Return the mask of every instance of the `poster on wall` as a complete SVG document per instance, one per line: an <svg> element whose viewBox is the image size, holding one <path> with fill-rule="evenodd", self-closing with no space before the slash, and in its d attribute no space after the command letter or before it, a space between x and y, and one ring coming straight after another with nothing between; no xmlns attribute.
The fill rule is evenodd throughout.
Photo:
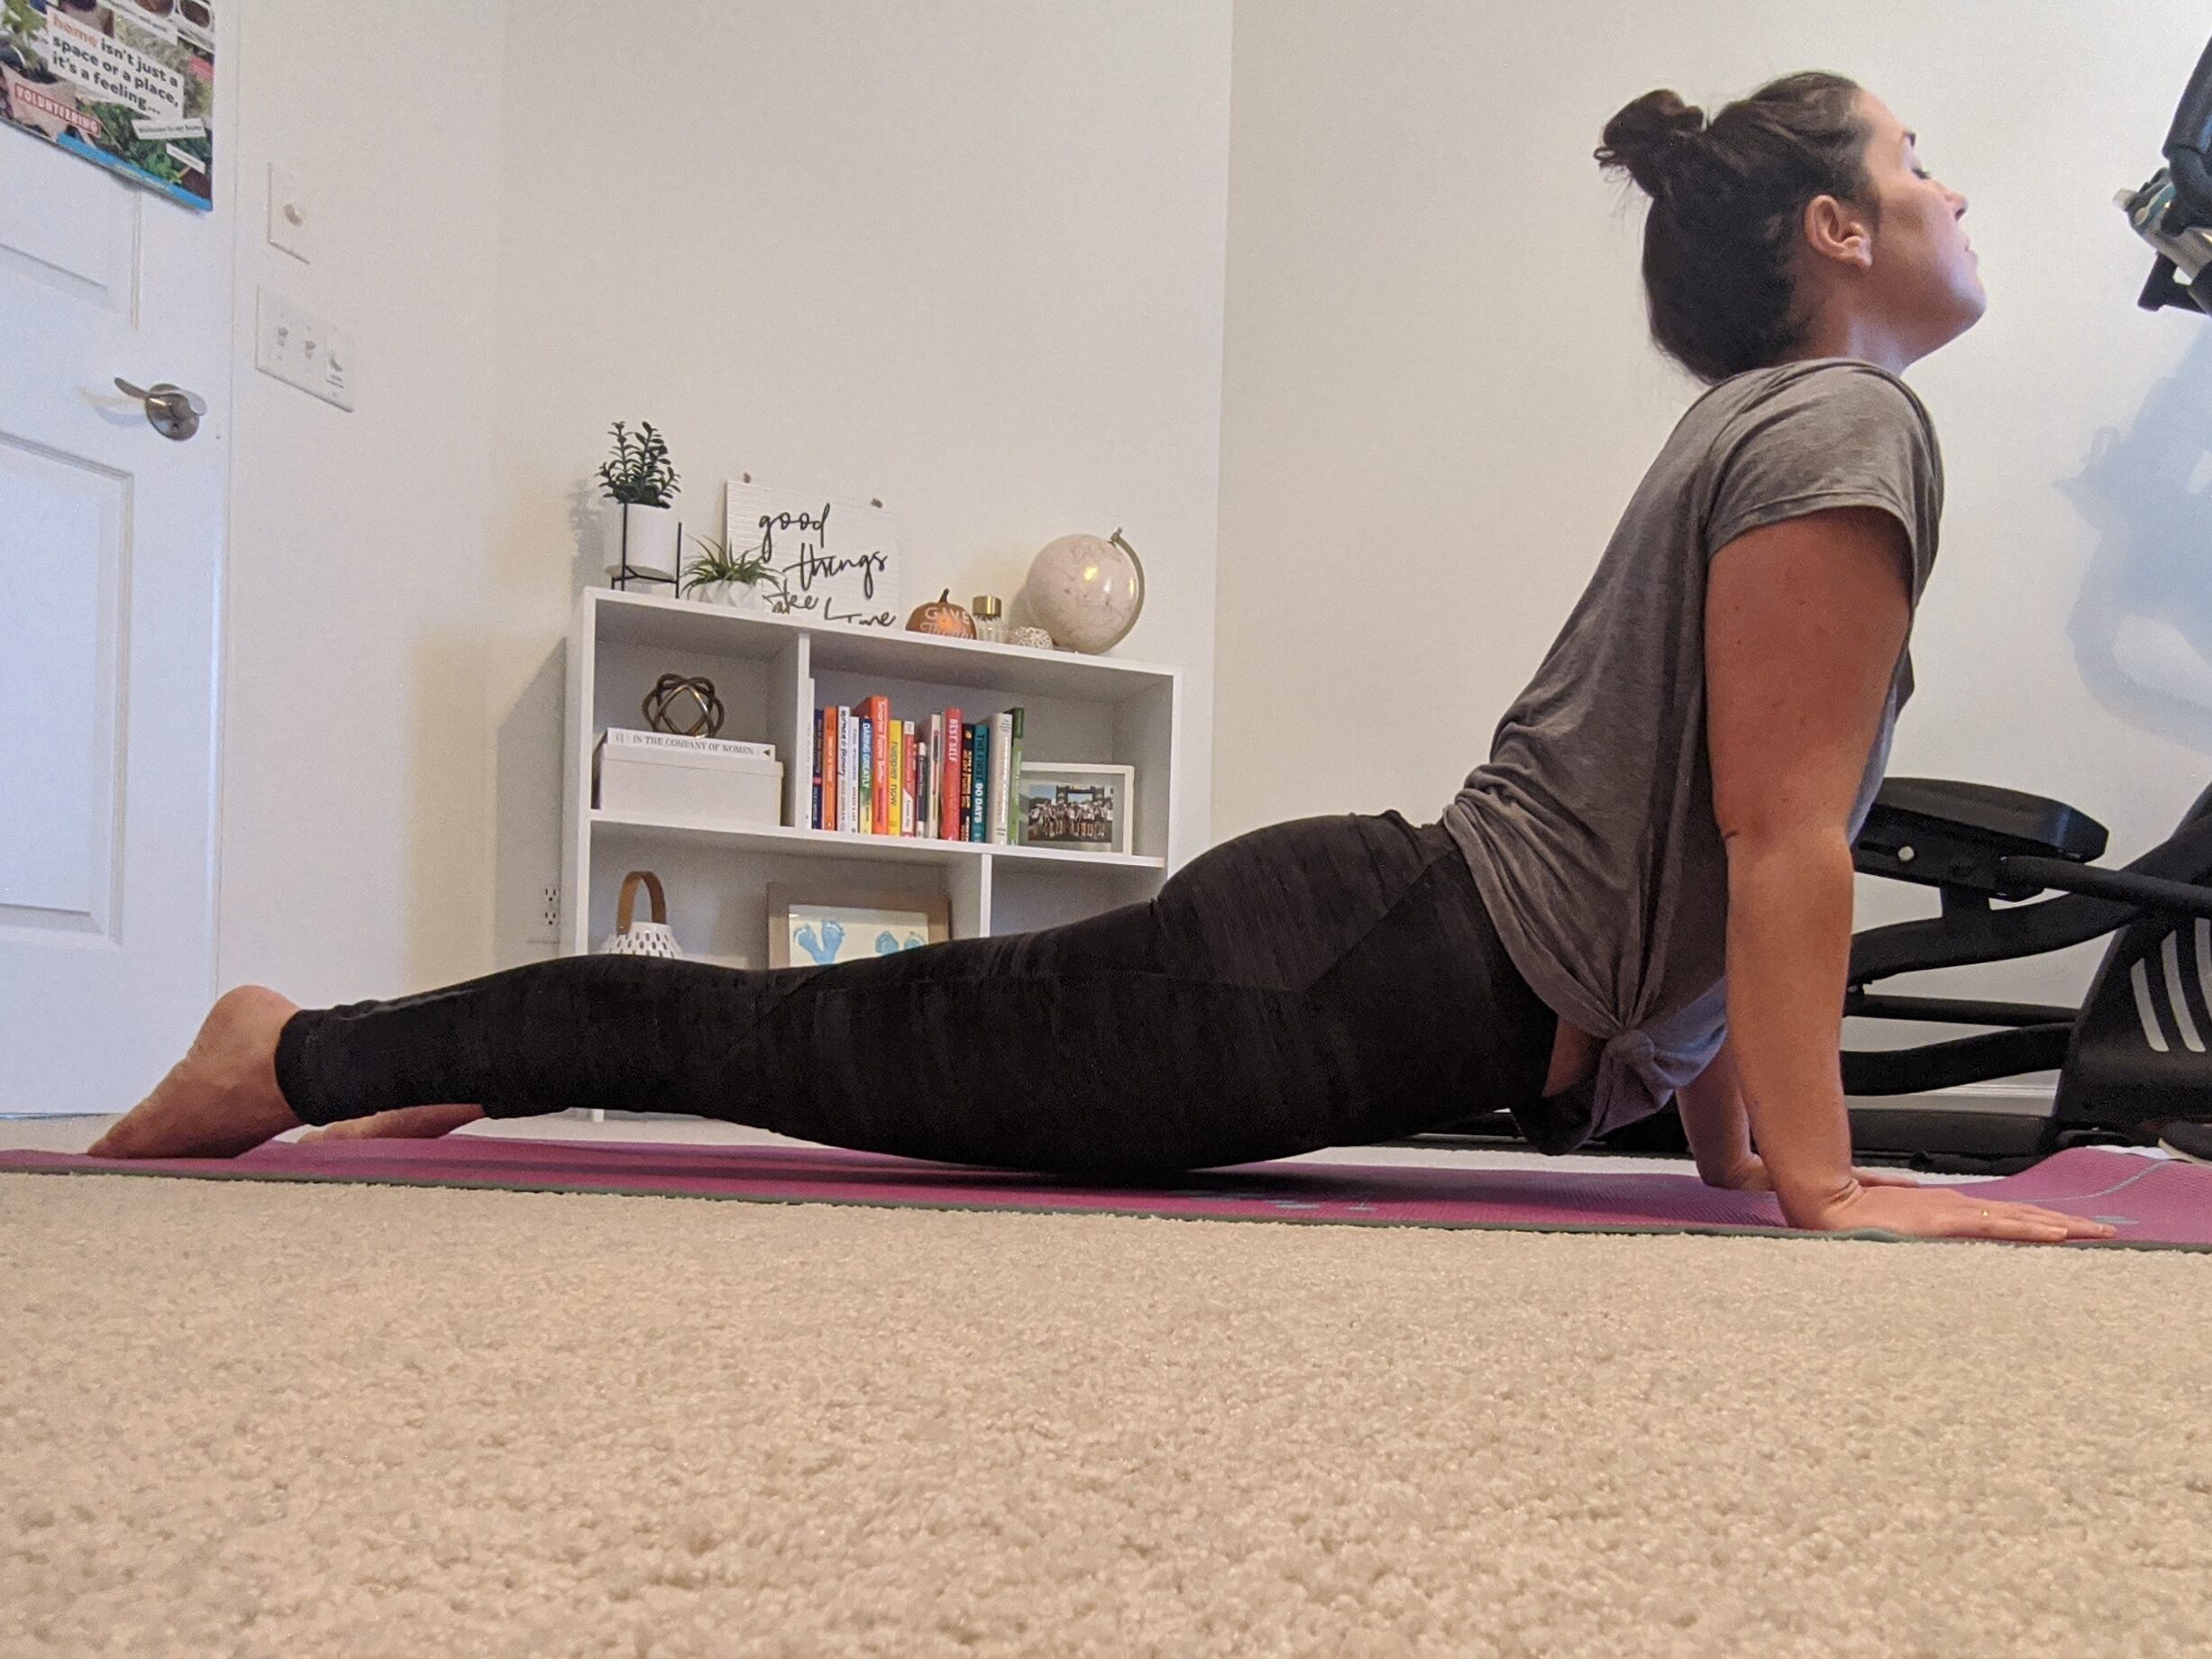
<svg viewBox="0 0 2212 1659"><path fill-rule="evenodd" d="M899 552L890 515L874 499L852 499L765 487L735 479L727 482L725 539L733 555L765 564L765 574L758 584L769 611L807 620L896 629L903 624L899 591Z"/></svg>
<svg viewBox="0 0 2212 1659"><path fill-rule="evenodd" d="M212 118L215 50L212 0L0 0L0 114L9 123L192 207L212 207Z"/></svg>

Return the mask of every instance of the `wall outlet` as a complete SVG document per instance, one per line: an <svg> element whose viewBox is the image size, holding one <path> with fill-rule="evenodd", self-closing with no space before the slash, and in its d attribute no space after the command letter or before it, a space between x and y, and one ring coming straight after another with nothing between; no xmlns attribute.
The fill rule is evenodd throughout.
<svg viewBox="0 0 2212 1659"><path fill-rule="evenodd" d="M547 883L543 887L539 923L538 938L557 941L562 919L561 904L561 890L558 883Z"/></svg>

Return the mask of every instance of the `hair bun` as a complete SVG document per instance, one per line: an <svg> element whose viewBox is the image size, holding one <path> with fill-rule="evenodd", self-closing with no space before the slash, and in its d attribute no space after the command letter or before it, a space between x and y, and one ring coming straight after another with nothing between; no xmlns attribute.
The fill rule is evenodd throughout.
<svg viewBox="0 0 2212 1659"><path fill-rule="evenodd" d="M1648 195L1659 196L1674 176L1688 146L1707 130L1704 111L1686 105L1674 90L1659 89L1646 94L1623 107L1607 123L1595 157L1604 169L1625 170Z"/></svg>

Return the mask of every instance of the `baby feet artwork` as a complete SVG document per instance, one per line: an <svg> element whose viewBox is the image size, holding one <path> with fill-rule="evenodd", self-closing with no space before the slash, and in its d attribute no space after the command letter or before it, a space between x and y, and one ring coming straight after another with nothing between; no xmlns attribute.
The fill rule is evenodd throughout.
<svg viewBox="0 0 2212 1659"><path fill-rule="evenodd" d="M844 925L834 918L825 918L818 930L810 923L801 924L792 934L793 940L816 964L825 964L835 961L845 935Z"/></svg>
<svg viewBox="0 0 2212 1659"><path fill-rule="evenodd" d="M834 917L826 917L818 925L811 922L802 923L791 933L793 943L817 965L826 965L836 961L846 934L844 925ZM909 929L902 934L889 928L880 930L873 942L873 953L881 956L921 947L927 941L921 933Z"/></svg>

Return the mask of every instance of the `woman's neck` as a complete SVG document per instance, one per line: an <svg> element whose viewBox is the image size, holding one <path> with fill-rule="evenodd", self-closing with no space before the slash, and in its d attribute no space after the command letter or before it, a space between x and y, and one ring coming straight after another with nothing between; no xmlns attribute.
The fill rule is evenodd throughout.
<svg viewBox="0 0 2212 1659"><path fill-rule="evenodd" d="M1898 376L1921 355L1899 338L1896 330L1880 320L1868 316L1829 312L1813 320L1800 346L1781 359L1783 362L1826 358L1850 358L1871 363Z"/></svg>

